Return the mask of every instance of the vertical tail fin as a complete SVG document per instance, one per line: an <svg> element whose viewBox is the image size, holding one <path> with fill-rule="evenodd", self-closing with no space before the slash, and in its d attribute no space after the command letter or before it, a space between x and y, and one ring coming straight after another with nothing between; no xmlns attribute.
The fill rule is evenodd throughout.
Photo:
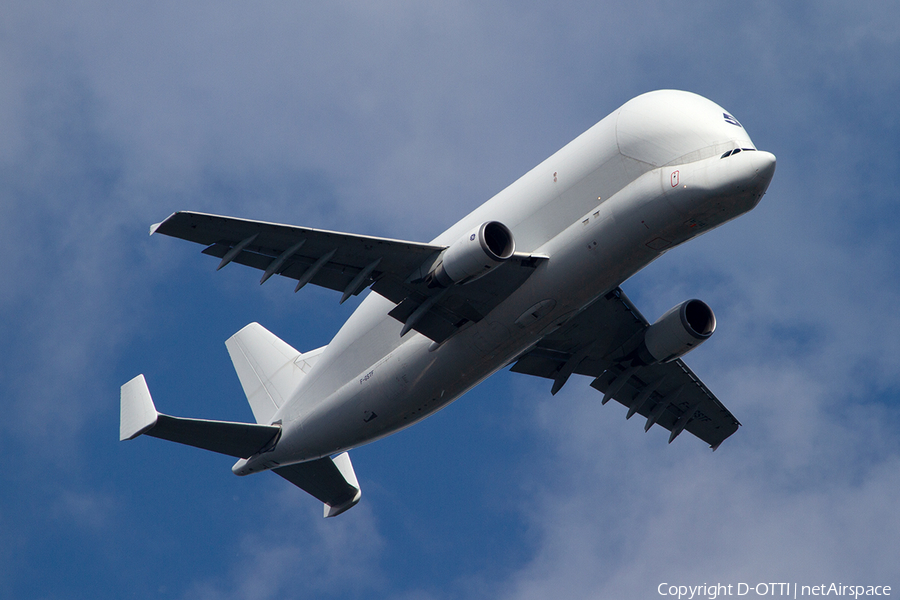
<svg viewBox="0 0 900 600"><path fill-rule="evenodd" d="M226 341L226 346L257 423L267 424L271 422L276 412L291 396L325 347L302 354L257 323L250 323Z"/></svg>

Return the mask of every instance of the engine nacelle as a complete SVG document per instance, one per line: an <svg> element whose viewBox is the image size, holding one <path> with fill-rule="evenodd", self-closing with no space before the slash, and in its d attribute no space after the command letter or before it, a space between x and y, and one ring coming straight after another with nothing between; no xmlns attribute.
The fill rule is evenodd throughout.
<svg viewBox="0 0 900 600"><path fill-rule="evenodd" d="M640 348L639 359L648 364L669 362L684 355L708 339L715 332L716 322L715 315L709 306L696 298L679 304L668 311L646 330L643 343Z"/></svg>
<svg viewBox="0 0 900 600"><path fill-rule="evenodd" d="M444 251L441 257L441 261L430 274L430 279L443 287L448 287L452 284L464 284L479 278L514 255L515 245L512 233L505 225L496 221L490 221L482 224L455 242Z"/></svg>

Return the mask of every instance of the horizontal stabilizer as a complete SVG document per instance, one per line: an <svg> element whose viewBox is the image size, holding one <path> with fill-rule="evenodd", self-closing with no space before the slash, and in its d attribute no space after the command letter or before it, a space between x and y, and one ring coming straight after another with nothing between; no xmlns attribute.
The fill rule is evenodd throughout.
<svg viewBox="0 0 900 600"><path fill-rule="evenodd" d="M157 412L143 375L139 375L121 387L120 440L133 439L143 434L200 448L240 458L248 458L275 443L281 427L255 424L180 418L161 414Z"/></svg>
<svg viewBox="0 0 900 600"><path fill-rule="evenodd" d="M327 457L312 461L273 469L274 472L302 489L324 503L324 517L337 516L357 504L361 497L360 488L348 454L344 452L333 459Z"/></svg>
<svg viewBox="0 0 900 600"><path fill-rule="evenodd" d="M238 458L248 458L269 446L273 446L281 427L244 423L180 418L159 414L156 426L146 432L146 435L208 450Z"/></svg>

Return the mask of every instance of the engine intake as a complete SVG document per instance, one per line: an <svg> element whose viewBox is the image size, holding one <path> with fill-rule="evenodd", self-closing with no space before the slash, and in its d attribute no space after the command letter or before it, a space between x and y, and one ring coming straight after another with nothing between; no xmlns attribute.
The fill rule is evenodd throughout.
<svg viewBox="0 0 900 600"><path fill-rule="evenodd" d="M515 242L511 231L502 222L490 221L480 225L455 242L444 251L438 264L429 275L429 279L442 287L448 287L453 284L465 284L481 277L511 257L515 251Z"/></svg>
<svg viewBox="0 0 900 600"><path fill-rule="evenodd" d="M704 342L714 333L716 325L715 315L710 307L700 300L692 299L679 304L668 311L647 329L639 353L640 360L647 364L669 362L684 355Z"/></svg>

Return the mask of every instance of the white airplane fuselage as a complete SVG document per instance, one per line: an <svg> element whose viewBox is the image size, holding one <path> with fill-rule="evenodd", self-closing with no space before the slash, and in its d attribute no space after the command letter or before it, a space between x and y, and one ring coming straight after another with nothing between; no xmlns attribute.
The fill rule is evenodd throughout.
<svg viewBox="0 0 900 600"><path fill-rule="evenodd" d="M271 422L280 422L283 431L275 449L238 462L233 471L241 475L331 455L371 442L415 423L442 408L532 347L535 343L668 250L754 208L764 194L774 172L775 156L756 149L743 127L715 103L687 92L662 91L646 94L628 102L436 238L434 245L449 245L485 221L499 221L513 232L517 251L546 257L524 284L477 323L471 323L439 345L414 330L401 337L402 323L388 315L395 304L374 292L368 295L325 349L292 397L278 410ZM743 151L722 157L737 148Z"/></svg>

